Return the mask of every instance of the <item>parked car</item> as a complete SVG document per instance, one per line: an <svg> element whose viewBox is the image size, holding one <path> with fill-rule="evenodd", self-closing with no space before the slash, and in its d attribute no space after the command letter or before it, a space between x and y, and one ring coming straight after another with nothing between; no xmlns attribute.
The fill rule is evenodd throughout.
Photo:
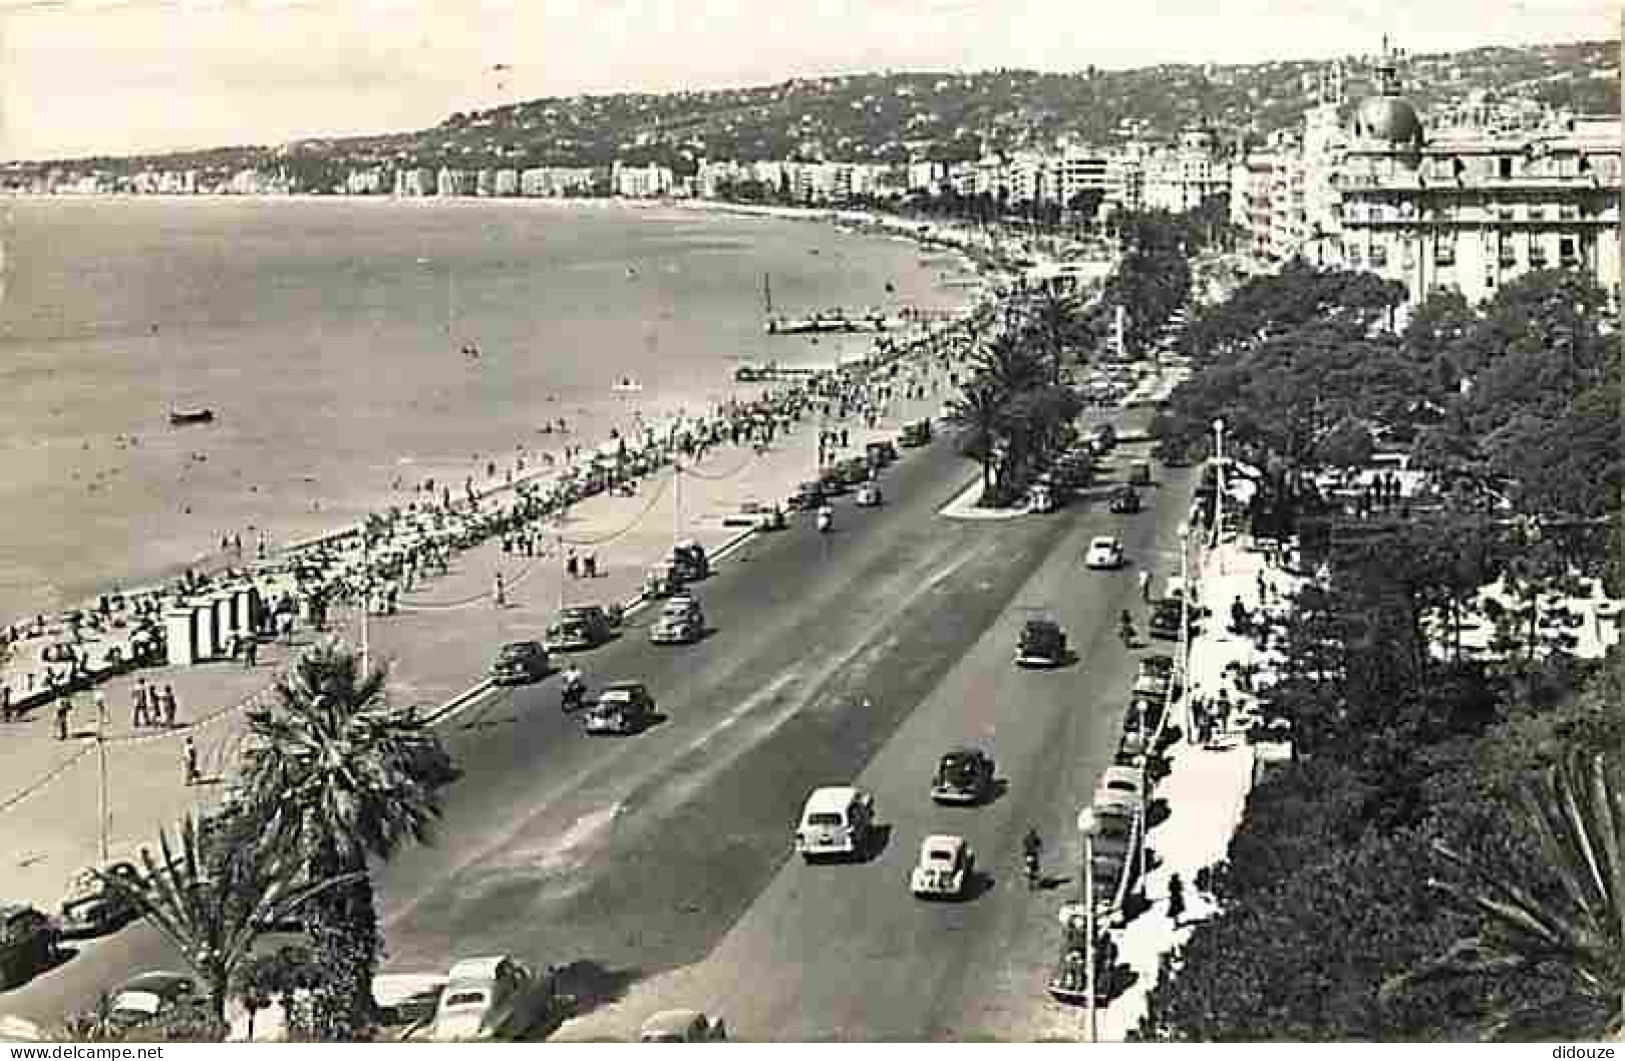
<svg viewBox="0 0 1625 1061"><path fill-rule="evenodd" d="M860 856L870 847L875 831L875 804L872 794L852 786L834 786L815 789L807 799L794 838L796 849L808 863L827 856Z"/></svg>
<svg viewBox="0 0 1625 1061"><path fill-rule="evenodd" d="M866 458L871 467L882 468L894 462L898 456L896 446L889 440L883 440L869 443L865 446Z"/></svg>
<svg viewBox="0 0 1625 1061"><path fill-rule="evenodd" d="M1095 427L1092 433L1091 440L1099 452L1110 452L1117 445L1117 435L1114 427L1109 424L1100 424Z"/></svg>
<svg viewBox="0 0 1625 1061"><path fill-rule="evenodd" d="M556 1001L555 976L551 970L540 975L518 960L506 955L461 960L452 966L433 1021L428 1027L426 1037L436 1042L466 1042L507 1040L517 1038L547 1020Z"/></svg>
<svg viewBox="0 0 1625 1061"><path fill-rule="evenodd" d="M1109 501L1109 510L1115 514L1131 514L1138 513L1141 509L1141 500L1137 491L1131 485L1124 485L1113 491Z"/></svg>
<svg viewBox="0 0 1625 1061"><path fill-rule="evenodd" d="M1065 661L1067 649L1066 634L1052 618L1030 618L1025 623L1018 640L1015 661L1019 666L1059 666Z"/></svg>
<svg viewBox="0 0 1625 1061"><path fill-rule="evenodd" d="M562 608L546 632L546 645L552 651L565 651L588 650L608 642L614 637L613 624L607 611L600 605L588 604Z"/></svg>
<svg viewBox="0 0 1625 1061"><path fill-rule="evenodd" d="M601 692L595 704L583 717L584 731L591 735L631 735L640 732L649 725L655 712L655 704L645 685L641 682L617 681L609 684Z"/></svg>
<svg viewBox="0 0 1625 1061"><path fill-rule="evenodd" d="M428 1026L434 1019L449 978L441 974L380 974L372 980L372 992L381 1039L400 1039Z"/></svg>
<svg viewBox="0 0 1625 1061"><path fill-rule="evenodd" d="M860 485L853 503L860 507L877 507L881 505L883 500L882 492L878 482L868 481Z"/></svg>
<svg viewBox="0 0 1625 1061"><path fill-rule="evenodd" d="M66 938L94 937L118 930L139 916L139 909L127 892L107 883L102 874L116 878L132 888L139 887L141 879L139 872L133 863L122 861L108 864L99 875L94 869L83 870L74 877L60 906L59 922L61 934Z"/></svg>
<svg viewBox="0 0 1625 1061"><path fill-rule="evenodd" d="M549 655L547 649L542 643L532 640L507 643L502 647L491 669L491 680L498 685L517 684L536 681L546 676L549 670Z"/></svg>
<svg viewBox="0 0 1625 1061"><path fill-rule="evenodd" d="M109 1024L122 1031L132 1030L184 1007L202 1002L205 995L189 974L167 971L155 971L141 974L126 981L110 995Z"/></svg>
<svg viewBox="0 0 1625 1061"><path fill-rule="evenodd" d="M973 746L963 746L950 751L941 756L931 789L931 798L938 803L973 804L985 801L993 795L995 767L993 759L981 749Z"/></svg>
<svg viewBox="0 0 1625 1061"><path fill-rule="evenodd" d="M697 1043L727 1041L725 1024L720 1018L713 1021L702 1012L686 1009L673 1009L659 1012L649 1018L642 1026L639 1036L640 1043Z"/></svg>
<svg viewBox="0 0 1625 1061"><path fill-rule="evenodd" d="M643 596L652 599L663 599L680 592L683 583L677 567L669 559L652 565L647 571L642 588Z"/></svg>
<svg viewBox="0 0 1625 1061"><path fill-rule="evenodd" d="M710 575L709 558L703 546L695 540L689 539L677 543L671 550L670 559L682 581L687 582L703 580Z"/></svg>
<svg viewBox="0 0 1625 1061"><path fill-rule="evenodd" d="M1055 493L1052 484L1045 482L1039 482L1030 486L1027 491L1026 501L1028 512L1038 514L1049 514L1056 511L1057 505Z"/></svg>
<svg viewBox="0 0 1625 1061"><path fill-rule="evenodd" d="M866 457L854 457L842 461L835 467L841 478L844 486L857 486L866 482L871 478L872 467Z"/></svg>
<svg viewBox="0 0 1625 1061"><path fill-rule="evenodd" d="M930 419L926 418L909 424L903 428L900 439L901 445L905 448L914 448L928 445L932 439L932 425Z"/></svg>
<svg viewBox="0 0 1625 1061"><path fill-rule="evenodd" d="M652 644L685 644L697 641L703 636L705 619L699 600L691 595L683 594L668 599L659 616L649 628L649 638Z"/></svg>
<svg viewBox="0 0 1625 1061"><path fill-rule="evenodd" d="M1181 636L1181 629L1184 607L1178 599L1163 598L1155 602L1148 623L1149 633L1151 637L1167 640L1179 640ZM1191 628L1193 636L1195 631L1195 623L1191 622Z"/></svg>
<svg viewBox="0 0 1625 1061"><path fill-rule="evenodd" d="M825 501L826 497L821 481L807 481L799 484L795 493L789 498L788 505L792 511L809 511L815 509Z"/></svg>
<svg viewBox="0 0 1625 1061"><path fill-rule="evenodd" d="M60 956L60 935L58 927L43 913L32 907L20 905L0 905L0 990L20 985L54 964Z"/></svg>
<svg viewBox="0 0 1625 1061"><path fill-rule="evenodd" d="M940 834L926 837L922 842L917 863L911 874L910 887L913 894L920 898L961 898L968 893L974 867L974 854L964 839L959 836Z"/></svg>
<svg viewBox="0 0 1625 1061"><path fill-rule="evenodd" d="M1134 694L1142 694L1158 699L1166 698L1174 681L1173 657L1163 654L1155 654L1141 658L1137 675L1133 687Z"/></svg>
<svg viewBox="0 0 1625 1061"><path fill-rule="evenodd" d="M1102 570L1120 568L1124 562L1124 557L1121 543L1117 538L1110 536L1098 536L1092 539L1084 557L1086 568Z"/></svg>

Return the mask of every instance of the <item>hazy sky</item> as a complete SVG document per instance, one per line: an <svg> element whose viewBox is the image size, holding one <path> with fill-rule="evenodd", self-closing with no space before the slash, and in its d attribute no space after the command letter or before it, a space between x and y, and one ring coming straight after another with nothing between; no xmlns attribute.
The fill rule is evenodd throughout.
<svg viewBox="0 0 1625 1061"><path fill-rule="evenodd" d="M274 143L303 136L410 129L436 123L454 110L556 94L771 83L792 76L867 70L1122 67L1167 62L1246 62L1272 58L1319 58L1376 51L1385 32L1414 53L1491 44L1616 38L1619 4L1592 0L955 0L65 0L0 0L0 158L35 158L244 143Z"/></svg>

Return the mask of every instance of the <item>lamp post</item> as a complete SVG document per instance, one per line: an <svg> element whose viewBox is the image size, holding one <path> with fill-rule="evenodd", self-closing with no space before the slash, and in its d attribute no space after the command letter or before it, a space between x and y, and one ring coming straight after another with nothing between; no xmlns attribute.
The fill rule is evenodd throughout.
<svg viewBox="0 0 1625 1061"><path fill-rule="evenodd" d="M1096 926L1093 872L1093 841L1099 830L1099 822L1091 806L1086 806L1078 813L1077 826L1084 842L1082 876L1084 883L1085 929L1086 997L1086 1033L1088 1042L1097 1042L1095 943Z"/></svg>
<svg viewBox="0 0 1625 1061"><path fill-rule="evenodd" d="M105 701L98 692L96 699L98 714L96 739L99 764L98 808L98 836L100 864L104 870L108 864L108 823L109 817L108 794L108 774L106 744L107 710Z"/></svg>
<svg viewBox="0 0 1625 1061"><path fill-rule="evenodd" d="M1181 522L1176 529L1180 545L1181 610L1179 652L1179 676L1181 680L1181 699L1184 705L1182 715L1187 743L1195 743L1196 737L1192 706L1189 658L1189 621L1192 593L1189 577L1188 557L1191 528L1188 522Z"/></svg>
<svg viewBox="0 0 1625 1061"><path fill-rule="evenodd" d="M1216 548L1220 541L1222 531L1224 484L1223 442L1224 422L1223 418L1216 418L1212 423L1215 439L1215 451L1214 464L1216 477L1214 498L1212 544Z"/></svg>

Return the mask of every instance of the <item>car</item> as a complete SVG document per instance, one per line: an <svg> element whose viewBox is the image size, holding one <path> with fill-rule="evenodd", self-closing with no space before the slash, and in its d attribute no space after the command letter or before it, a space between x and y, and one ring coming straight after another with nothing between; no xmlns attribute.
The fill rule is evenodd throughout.
<svg viewBox="0 0 1625 1061"><path fill-rule="evenodd" d="M883 500L882 492L878 483L871 481L863 483L859 488L854 499L854 504L860 507L877 507L881 505Z"/></svg>
<svg viewBox="0 0 1625 1061"><path fill-rule="evenodd" d="M57 962L60 956L60 932L58 927L47 915L32 907L19 904L0 905L0 990L20 985Z"/></svg>
<svg viewBox="0 0 1625 1061"><path fill-rule="evenodd" d="M108 1023L121 1031L131 1030L167 1015L176 1010L203 1002L206 996L193 977L184 973L168 971L155 971L140 974L126 981L110 994Z"/></svg>
<svg viewBox="0 0 1625 1061"><path fill-rule="evenodd" d="M1133 693L1145 695L1160 699L1166 697L1175 683L1172 657L1164 654L1156 654L1141 658L1138 672L1133 687Z"/></svg>
<svg viewBox="0 0 1625 1061"><path fill-rule="evenodd" d="M788 500L788 507L793 511L809 511L815 509L825 501L826 497L823 485L820 481L806 481L799 484L796 491Z"/></svg>
<svg viewBox="0 0 1625 1061"><path fill-rule="evenodd" d="M1109 793L1123 793L1136 799L1144 798L1145 773L1137 767L1117 765L1105 769L1096 786L1097 797Z"/></svg>
<svg viewBox="0 0 1625 1061"><path fill-rule="evenodd" d="M1092 539L1084 557L1084 563L1087 568L1101 570L1114 569L1122 566L1125 560L1120 540L1111 536L1098 536Z"/></svg>
<svg viewBox="0 0 1625 1061"><path fill-rule="evenodd" d="M910 890L918 898L961 898L968 892L974 868L974 854L964 839L956 835L939 834L928 836L922 841L918 861L910 876Z"/></svg>
<svg viewBox="0 0 1625 1061"><path fill-rule="evenodd" d="M993 760L983 749L971 746L962 746L949 751L941 757L930 791L932 800L937 803L956 804L973 804L985 801L993 795L995 767Z"/></svg>
<svg viewBox="0 0 1625 1061"><path fill-rule="evenodd" d="M640 732L649 725L655 713L655 704L645 685L635 681L617 681L609 684L601 691L594 706L582 716L584 731L591 735L628 735Z"/></svg>
<svg viewBox="0 0 1625 1061"><path fill-rule="evenodd" d="M1066 634L1054 620L1046 618L1031 618L1026 621L1018 640L1015 661L1019 666L1059 666L1065 661L1067 649Z"/></svg>
<svg viewBox="0 0 1625 1061"><path fill-rule="evenodd" d="M905 425L901 433L900 444L905 448L915 448L928 445L932 438L932 423L928 418Z"/></svg>
<svg viewBox="0 0 1625 1061"><path fill-rule="evenodd" d="M833 465L825 468L820 474L819 482L824 499L828 500L846 492L848 487L846 480L837 466Z"/></svg>
<svg viewBox="0 0 1625 1061"><path fill-rule="evenodd" d="M1091 440L1099 452L1110 452L1117 445L1117 436L1114 427L1109 424L1100 424L1095 427L1091 436Z"/></svg>
<svg viewBox="0 0 1625 1061"><path fill-rule="evenodd" d="M444 974L379 974L372 979L372 992L381 1038L390 1039L405 1038L429 1025L435 1017L448 980Z"/></svg>
<svg viewBox="0 0 1625 1061"><path fill-rule="evenodd" d="M676 565L668 559L653 565L648 569L643 583L642 592L645 597L651 599L660 599L670 597L681 591L683 581Z"/></svg>
<svg viewBox="0 0 1625 1061"><path fill-rule="evenodd" d="M639 1043L697 1043L727 1041L725 1023L720 1019L712 1020L700 1011L688 1009L673 1009L656 1013L644 1022L639 1034Z"/></svg>
<svg viewBox="0 0 1625 1061"><path fill-rule="evenodd" d="M1049 514L1054 512L1057 507L1055 492L1051 483L1044 482L1032 484L1028 489L1026 499L1027 510L1031 513L1040 514Z"/></svg>
<svg viewBox="0 0 1625 1061"><path fill-rule="evenodd" d="M1163 598L1154 603L1148 623L1148 631L1151 637L1167 640L1179 640L1181 636L1181 627L1184 621L1184 607L1178 599ZM1191 627L1194 634L1196 624L1192 623Z"/></svg>
<svg viewBox="0 0 1625 1061"><path fill-rule="evenodd" d="M870 480L872 469L867 457L854 457L842 461L836 466L836 470L845 486L858 486Z"/></svg>
<svg viewBox="0 0 1625 1061"><path fill-rule="evenodd" d="M898 457L897 449L890 440L883 440L868 443L865 448L866 458L870 466L876 468L884 467L896 461Z"/></svg>
<svg viewBox="0 0 1625 1061"><path fill-rule="evenodd" d="M703 636L705 620L702 608L697 598L683 594L668 599L661 613L649 629L649 641L654 644L685 644L697 641Z"/></svg>
<svg viewBox="0 0 1625 1061"><path fill-rule="evenodd" d="M567 651L588 650L608 642L614 638L613 623L608 613L601 605L587 604L562 608L546 632L546 645L552 651Z"/></svg>
<svg viewBox="0 0 1625 1061"><path fill-rule="evenodd" d="M547 649L542 643L531 640L508 643L502 647L491 669L491 678L494 684L501 685L518 684L540 680L547 675L549 668L549 655Z"/></svg>
<svg viewBox="0 0 1625 1061"><path fill-rule="evenodd" d="M128 892L107 881L108 877L115 878L129 888L140 888L141 876L135 865L127 861L110 863L100 873L92 869L83 870L73 878L59 909L59 927L64 938L81 938L98 936L115 931L137 918L140 911Z"/></svg>
<svg viewBox="0 0 1625 1061"><path fill-rule="evenodd" d="M1109 510L1115 514L1131 514L1138 513L1141 509L1141 500L1139 494L1132 486L1125 485L1112 492L1109 502Z"/></svg>
<svg viewBox="0 0 1625 1061"><path fill-rule="evenodd" d="M876 810L873 795L854 786L830 786L815 789L807 798L794 838L795 848L808 863L824 857L847 857L862 856L874 839Z"/></svg>
<svg viewBox="0 0 1625 1061"><path fill-rule="evenodd" d="M709 558L703 546L695 540L689 539L675 543L668 557L683 582L699 581L708 577L710 573Z"/></svg>
<svg viewBox="0 0 1625 1061"><path fill-rule="evenodd" d="M540 975L518 960L507 955L464 959L452 965L432 1022L428 1025L426 1038L436 1042L498 1041L517 1038L548 1019L556 1002L556 978L552 970Z"/></svg>

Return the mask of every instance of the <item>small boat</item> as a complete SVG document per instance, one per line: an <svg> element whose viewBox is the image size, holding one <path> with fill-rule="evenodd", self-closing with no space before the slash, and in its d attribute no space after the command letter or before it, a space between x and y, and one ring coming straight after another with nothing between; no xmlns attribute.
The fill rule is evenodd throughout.
<svg viewBox="0 0 1625 1061"><path fill-rule="evenodd" d="M639 382L629 377L623 377L621 381L614 385L612 389L618 393L637 393L643 391L643 385Z"/></svg>
<svg viewBox="0 0 1625 1061"><path fill-rule="evenodd" d="M195 409L179 409L171 410L169 414L169 421L172 426L180 426L212 423L216 416L211 408L197 408Z"/></svg>

